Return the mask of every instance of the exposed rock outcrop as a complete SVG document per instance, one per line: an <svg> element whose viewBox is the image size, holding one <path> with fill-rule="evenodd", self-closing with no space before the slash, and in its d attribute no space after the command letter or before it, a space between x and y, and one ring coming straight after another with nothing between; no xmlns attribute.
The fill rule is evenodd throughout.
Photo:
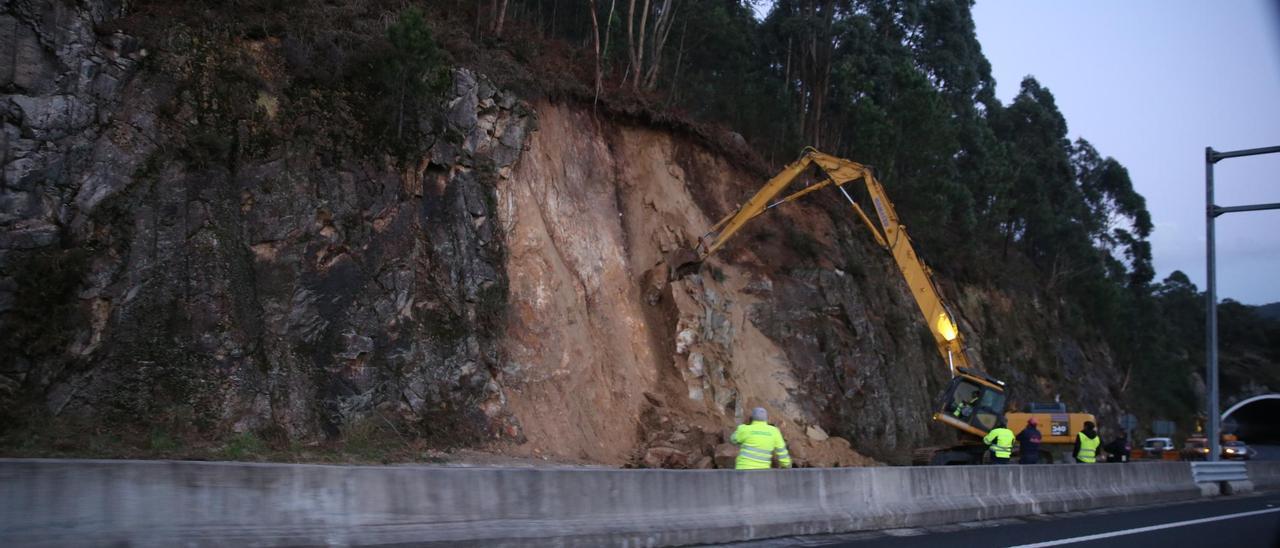
<svg viewBox="0 0 1280 548"><path fill-rule="evenodd" d="M843 466L907 460L913 447L955 440L952 432L929 424L929 409L947 377L899 274L839 202L813 198L771 212L700 268L673 277L667 258L691 247L716 219L757 189L760 179L689 135L636 125L571 103L540 102L534 107L467 70L453 70L446 90L407 123L420 138L395 154L374 145L365 119L377 117L361 93L301 84L286 70L285 47L278 39L220 39L177 25L165 32L164 50L104 25L123 13L115 2L27 1L7 2L0 20L0 78L3 158L0 221L0 416L48 415L110 428L193 430L212 438L246 431L289 442L339 436L360 421L381 421L404 437L513 453L621 465L701 468L732 463L727 434L753 406L767 407L802 465ZM977 360L1008 381L1021 401L1056 396L1104 415L1118 409L1109 389L1121 376L1101 342L1066 336L1055 305L1032 294L947 284Z"/></svg>
<svg viewBox="0 0 1280 548"><path fill-rule="evenodd" d="M272 68L281 65L278 41L240 42L223 52L176 31L174 41L189 41L141 69L148 51L124 34L96 35L93 26L120 13L99 3L14 2L0 20L15 54L4 68L4 184L0 200L0 284L6 336L1 406L8 411L34 402L54 415L199 426L214 431L280 431L293 438L335 433L376 408L436 436L438 443L470 443L490 435L521 436L504 408L497 326L506 304L505 250L496 221L494 190L516 160L535 118L525 104L465 70L456 71L436 118L422 120L438 139L421 145L417 158L404 163L356 152L350 144L333 149L304 134L303 118L323 114L289 93L290 82ZM253 77L252 85L227 84L229 59ZM337 126L350 121L335 114L318 122Z"/></svg>

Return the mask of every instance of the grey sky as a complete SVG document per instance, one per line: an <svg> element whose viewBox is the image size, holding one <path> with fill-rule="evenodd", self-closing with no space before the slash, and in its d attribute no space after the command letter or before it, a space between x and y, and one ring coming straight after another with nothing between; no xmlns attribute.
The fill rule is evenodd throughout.
<svg viewBox="0 0 1280 548"><path fill-rule="evenodd" d="M1275 0L1188 1L1076 0L1071 2L978 0L973 12L984 54L991 61L999 98L1007 104L1017 92L1022 78L1030 73L1051 90L1068 123L1071 138L1085 137L1103 154L1113 156L1128 168L1136 188L1145 197L1155 225L1152 242L1158 282L1174 270L1183 270L1201 289L1205 289L1204 146L1211 146L1220 151L1280 145L1280 18ZM1218 296L1257 305L1280 300L1280 210L1229 214L1218 218ZM1215 167L1217 205L1280 202L1280 154L1222 161Z"/></svg>

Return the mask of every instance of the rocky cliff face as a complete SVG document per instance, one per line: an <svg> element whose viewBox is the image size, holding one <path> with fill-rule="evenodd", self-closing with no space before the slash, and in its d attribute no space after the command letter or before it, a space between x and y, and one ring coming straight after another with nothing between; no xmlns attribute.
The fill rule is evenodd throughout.
<svg viewBox="0 0 1280 548"><path fill-rule="evenodd" d="M50 2L8 2L0 16L0 77L4 178L0 193L0 330L6 333L0 367L0 409L7 416L53 416L90 427L182 428L215 437L243 431L290 441L342 436L365 421L383 421L404 438L425 438L435 445L487 445L489 450L618 464L688 467L713 465L724 433L755 405L768 408L801 459L816 466L905 461L912 447L954 439L928 421L928 410L947 376L897 271L838 202L817 198L760 219L718 256L689 276L672 276L665 257L692 244L718 218L755 190L761 179L691 135L637 125L572 104L527 104L468 71L456 70L435 114L416 121L426 137L402 158L369 151L355 130L362 116L348 96L299 86L282 70L284 51L277 39L216 42L174 30L163 52L103 24L122 14L112 2ZM1066 336L1056 306L1034 293L943 285L958 307L978 361L1007 379L1022 402L1056 396L1100 414L1116 410L1109 389L1123 377L1099 342Z"/></svg>
<svg viewBox="0 0 1280 548"><path fill-rule="evenodd" d="M318 105L287 97L289 83L271 70L281 63L278 42L243 42L215 47L192 38L162 59L148 59L145 47L123 34L97 35L94 25L119 14L106 7L90 10L65 2L18 3L9 6L0 22L14 55L3 68L5 121L2 260L5 331L4 409L37 403L53 414L116 420L191 422L215 431L276 430L291 438L333 434L378 407L447 440L469 441L507 428L500 385L499 322L506 304L505 253L493 208L495 185L510 172L534 118L524 104L464 71L457 72L434 129L439 138L422 144L416 158L403 164L356 153L353 145L306 135L314 126L341 139L345 118ZM255 86L226 85L228 58L235 58Z"/></svg>

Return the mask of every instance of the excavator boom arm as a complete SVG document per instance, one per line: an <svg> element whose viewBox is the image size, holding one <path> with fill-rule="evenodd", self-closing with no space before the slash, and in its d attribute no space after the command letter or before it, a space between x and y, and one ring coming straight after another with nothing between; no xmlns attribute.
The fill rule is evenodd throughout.
<svg viewBox="0 0 1280 548"><path fill-rule="evenodd" d="M771 208L794 200L827 186L837 187L872 234L876 241L892 255L932 333L939 353L947 363L954 377L957 368L969 368L962 334L933 282L930 270L916 254L909 237L883 187L867 166L807 148L801 158L787 166L764 186L745 204L719 221L704 238L715 236L705 245L700 244L702 260L717 251L749 221ZM772 201L814 163L826 174L826 178L778 200ZM843 187L852 181L863 181L880 224L875 223Z"/></svg>

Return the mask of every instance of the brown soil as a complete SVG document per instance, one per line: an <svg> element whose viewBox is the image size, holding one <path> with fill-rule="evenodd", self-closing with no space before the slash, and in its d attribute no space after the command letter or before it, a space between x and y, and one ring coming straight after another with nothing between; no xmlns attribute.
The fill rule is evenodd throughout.
<svg viewBox="0 0 1280 548"><path fill-rule="evenodd" d="M750 322L751 309L759 303L747 286L760 280L715 259L699 274L669 282L666 255L691 246L712 223L699 202L718 192L729 193L755 178L695 145L664 132L605 123L582 109L546 103L538 105L540 125L510 180L499 189L499 208L507 242L511 308L505 350L510 364L504 382L509 408L520 423L527 443L505 449L511 455L579 459L623 466L710 467L726 433L754 406L768 407L799 460L808 465L857 465L871 463L838 438L826 438L791 397L797 387L783 352ZM697 162L676 160L692 151ZM706 167L693 174L684 169L689 165ZM692 187L703 187L697 200Z"/></svg>

